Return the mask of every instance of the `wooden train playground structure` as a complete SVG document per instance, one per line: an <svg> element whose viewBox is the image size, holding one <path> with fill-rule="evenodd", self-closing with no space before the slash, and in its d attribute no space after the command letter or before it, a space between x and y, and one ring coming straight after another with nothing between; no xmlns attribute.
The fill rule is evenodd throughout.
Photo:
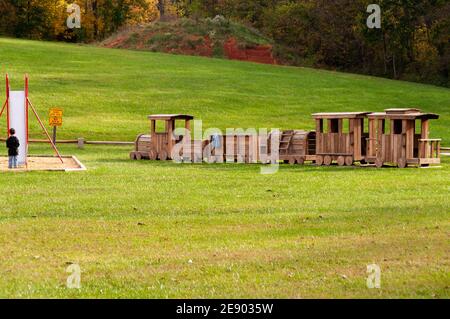
<svg viewBox="0 0 450 319"><path fill-rule="evenodd" d="M295 130L287 130L260 135L256 131L221 134L213 134L202 140L191 139L191 123L194 119L192 115L174 114L149 115L150 124L150 134L142 134L137 137L134 150L130 154L130 158L134 160L144 159L165 161L170 160L199 163L203 161L221 163L225 162L254 163L261 163L265 164L277 162L302 165L307 162L320 166L352 166L358 164L363 167L374 166L378 167L389 166L404 168L409 166L426 167L440 163L440 139L430 139L430 120L439 118L438 114L424 113L415 108L404 108L400 109L388 109L381 113L357 112L317 113L312 115L316 127L315 131ZM176 123L184 120L184 133L178 134ZM157 122L163 122L164 129L157 131Z"/></svg>
<svg viewBox="0 0 450 319"><path fill-rule="evenodd" d="M24 90L14 91L10 90L10 83L8 75L6 75L6 99L0 111L0 119L4 113L6 116L7 137L10 137L10 128L14 128L16 132L16 136L19 140L20 145L18 151L18 171L44 170L53 171L77 171L86 169L82 163L74 156L62 156L50 136L46 128L38 114L29 97L29 77L25 75L25 81ZM47 140L54 152L56 156L38 155L31 156L28 154L30 141L29 136L29 113L33 113ZM8 158L4 156L0 156L0 171L8 171Z"/></svg>

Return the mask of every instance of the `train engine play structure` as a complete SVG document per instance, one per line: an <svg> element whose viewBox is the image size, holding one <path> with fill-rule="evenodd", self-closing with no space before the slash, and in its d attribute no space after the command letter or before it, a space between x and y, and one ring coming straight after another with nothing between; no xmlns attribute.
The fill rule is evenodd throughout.
<svg viewBox="0 0 450 319"><path fill-rule="evenodd" d="M130 153L130 158L136 160L144 159L157 160L173 160L174 149L178 150L181 143L184 145L178 155L197 163L205 161L221 163L226 162L255 163L269 164L273 158L273 153L277 153L276 159L283 163L296 164L313 163L318 166L327 165L351 166L358 163L362 166L392 166L402 168L409 166L422 167L440 163L440 139L430 139L430 120L439 119L439 114L425 113L415 108L403 108L401 109L388 109L380 113L357 112L316 113L312 115L316 127L315 131L295 130L284 130L275 136L276 146L274 144L274 136L270 135L263 136L244 132L221 135L215 134L204 140L199 141L191 140L189 136L175 134L176 121L184 121L185 134L190 134L191 122L195 117L188 115L177 114L167 115L152 115L148 117L151 122L150 134L142 134L137 137L135 144L135 150ZM157 131L157 121L164 121L164 126L161 131Z"/></svg>
<svg viewBox="0 0 450 319"><path fill-rule="evenodd" d="M135 151L130 153L130 158L138 160L142 159L159 160L164 161L169 160L173 160L172 154L175 146L181 143L184 144L182 149L184 153L179 153L180 157L193 155L192 159L195 162L203 161L202 154L207 141L194 141L189 138L189 146L185 145L186 139L185 141L186 136L180 135L176 135L176 124L183 121L186 132L190 132L191 126L191 122L194 118L193 116L180 114L160 114L147 116L151 123L150 128L150 135L146 134L142 134L138 136L135 142ZM162 129L158 128L158 124L163 124Z"/></svg>

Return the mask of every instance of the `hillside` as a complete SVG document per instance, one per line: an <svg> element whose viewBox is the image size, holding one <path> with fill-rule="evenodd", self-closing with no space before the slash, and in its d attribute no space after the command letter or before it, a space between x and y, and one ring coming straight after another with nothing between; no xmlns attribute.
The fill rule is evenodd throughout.
<svg viewBox="0 0 450 319"><path fill-rule="evenodd" d="M262 35L256 30L237 23L227 20L220 16L210 19L193 20L187 18L170 21L160 21L143 26L129 27L103 41L100 45L109 48L119 48L178 54L232 59L270 64L277 64L273 56L271 41Z"/></svg>
<svg viewBox="0 0 450 319"><path fill-rule="evenodd" d="M31 79L30 96L42 115L46 115L48 108L55 106L63 107L65 112L64 126L60 131L60 136L69 138L80 137L112 140L117 139L133 140L137 134L148 130L146 115L153 113L190 113L203 120L205 127L249 127L314 128L309 114L314 112L331 111L383 110L388 107L404 107L419 106L425 110L441 114L441 119L432 125L432 135L444 138L444 144L450 144L450 89L357 75L302 68L274 66L233 61L126 50L109 49L87 46L29 41L0 38L0 74L9 72L13 88L23 86L23 73L29 73ZM4 96L4 88L0 85L0 94Z"/></svg>

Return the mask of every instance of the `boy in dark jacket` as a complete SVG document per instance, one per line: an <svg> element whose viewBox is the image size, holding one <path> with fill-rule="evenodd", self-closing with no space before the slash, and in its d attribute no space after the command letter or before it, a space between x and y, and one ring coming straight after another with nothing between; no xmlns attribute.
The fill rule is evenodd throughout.
<svg viewBox="0 0 450 319"><path fill-rule="evenodd" d="M10 132L10 137L6 140L6 145L8 149L9 162L8 167L9 169L16 168L17 168L17 163L18 149L20 145L18 138L15 135L15 131L12 127L9 132Z"/></svg>

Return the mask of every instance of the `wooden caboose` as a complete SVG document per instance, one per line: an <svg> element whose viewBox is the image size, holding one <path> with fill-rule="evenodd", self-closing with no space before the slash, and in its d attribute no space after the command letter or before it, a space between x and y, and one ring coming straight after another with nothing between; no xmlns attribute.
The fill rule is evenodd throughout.
<svg viewBox="0 0 450 319"><path fill-rule="evenodd" d="M367 161L370 163L375 163L377 167L381 167L386 164L396 165L401 168L411 165L422 166L440 163L440 139L429 139L430 132L429 125L430 120L439 118L439 115L430 113L422 113L419 109L413 108L403 109L388 109L380 113L372 113L368 115L369 121L369 132Z"/></svg>
<svg viewBox="0 0 450 319"><path fill-rule="evenodd" d="M184 127L189 133L191 129L191 122L194 118L193 116L180 114L160 114L147 116L151 123L150 128L150 135L143 134L138 136L135 143L135 150L129 154L132 159L142 159L161 160L163 161L172 159L172 153L174 146L182 142L184 137L185 136L175 135L176 123L178 121L184 121ZM197 144L192 142L193 143L187 147L193 147L188 152L183 151L188 154L190 158L192 154L199 154L201 160L202 148L202 141L199 146L200 150L196 150L194 149ZM162 130L158 128L158 122L163 122Z"/></svg>
<svg viewBox="0 0 450 319"><path fill-rule="evenodd" d="M368 135L365 131L365 120L369 112L349 112L345 113L319 113L313 114L316 124L316 165L331 165L334 160L338 165L343 166L345 165L350 166L355 162L364 162L366 154L366 139Z"/></svg>

